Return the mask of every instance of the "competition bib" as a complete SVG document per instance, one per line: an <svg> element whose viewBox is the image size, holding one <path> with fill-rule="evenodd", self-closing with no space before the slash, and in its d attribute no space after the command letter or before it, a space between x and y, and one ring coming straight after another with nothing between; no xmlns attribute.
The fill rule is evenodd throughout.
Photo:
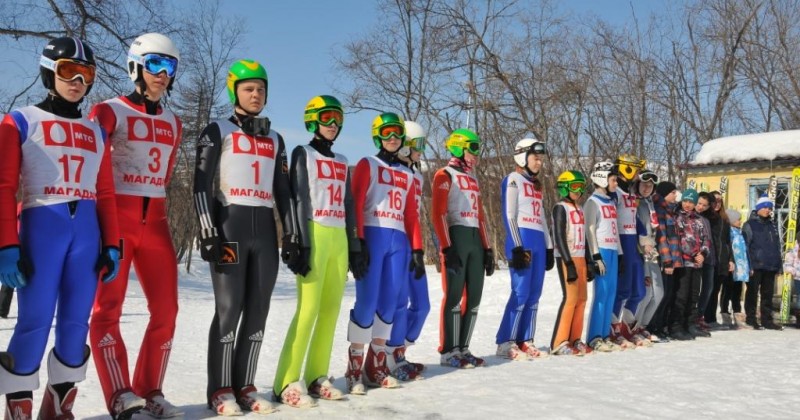
<svg viewBox="0 0 800 420"><path fill-rule="evenodd" d="M596 232L598 244L600 248L617 250L619 242L617 223L618 217L617 206L613 201L605 203L594 195L589 198L597 204L599 211L599 220L597 224Z"/></svg>
<svg viewBox="0 0 800 420"><path fill-rule="evenodd" d="M585 227L585 221L582 209L572 205L562 202L557 203L564 208L567 216L567 224L566 228L567 242L570 256L575 257L585 257L586 250ZM558 250L556 246L556 254Z"/></svg>
<svg viewBox="0 0 800 420"><path fill-rule="evenodd" d="M618 223L620 227L620 234L629 235L636 235L636 217L638 205L638 200L636 196L625 192L620 189L617 190L617 195L619 199L618 208Z"/></svg>
<svg viewBox="0 0 800 420"><path fill-rule="evenodd" d="M458 225L479 228L479 206L480 190L476 178L469 174L460 172L448 166L444 169L450 174L452 183L449 193L448 200L448 208L447 221L449 225Z"/></svg>
<svg viewBox="0 0 800 420"><path fill-rule="evenodd" d="M219 167L219 198L222 204L226 206L232 204L248 206L263 206L271 208L274 206L273 185L276 156L278 145L278 134L271 130L268 136L253 136L245 134L235 125L228 121L218 121L223 137ZM231 130L225 135L225 129Z"/></svg>
<svg viewBox="0 0 800 420"><path fill-rule="evenodd" d="M543 196L542 192L536 190L533 181L520 174L515 172L509 175L509 182L515 182L517 186L518 196L518 206L517 223L519 227L544 232L543 200Z"/></svg>
<svg viewBox="0 0 800 420"><path fill-rule="evenodd" d="M306 153L306 160L308 171L310 195L312 211L312 220L324 226L345 228L346 224L344 200L348 171L346 157L336 154L334 158L330 158L323 155L310 146L304 145Z"/></svg>
<svg viewBox="0 0 800 420"><path fill-rule="evenodd" d="M371 156L365 158L370 166L370 182L364 207L364 225L369 226L382 227L395 229L405 232L404 215L406 203L412 184L411 179L413 175L409 170L401 165L390 166L376 157Z"/></svg>

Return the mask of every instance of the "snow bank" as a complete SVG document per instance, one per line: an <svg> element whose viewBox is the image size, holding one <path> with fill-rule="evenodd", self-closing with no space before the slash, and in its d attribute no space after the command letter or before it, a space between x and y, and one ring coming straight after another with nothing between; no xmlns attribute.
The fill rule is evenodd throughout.
<svg viewBox="0 0 800 420"><path fill-rule="evenodd" d="M720 164L761 160L775 160L779 158L800 158L800 129L725 137L712 140L703 145L690 165L705 165Z"/></svg>

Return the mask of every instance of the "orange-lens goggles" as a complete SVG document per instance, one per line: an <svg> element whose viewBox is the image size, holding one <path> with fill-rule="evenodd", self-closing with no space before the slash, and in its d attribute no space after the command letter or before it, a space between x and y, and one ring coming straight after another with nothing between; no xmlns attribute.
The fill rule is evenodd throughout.
<svg viewBox="0 0 800 420"><path fill-rule="evenodd" d="M318 112L318 122L324 126L328 126L335 123L341 128L343 121L343 114L340 110L334 109L326 109Z"/></svg>
<svg viewBox="0 0 800 420"><path fill-rule="evenodd" d="M568 191L576 193L582 193L586 190L585 189L586 186L584 182L575 181L567 184L567 187Z"/></svg>
<svg viewBox="0 0 800 420"><path fill-rule="evenodd" d="M404 135L404 128L399 125L386 125L379 128L379 137L383 140L388 140L392 137L395 137L399 139L402 139Z"/></svg>
<svg viewBox="0 0 800 420"><path fill-rule="evenodd" d="M43 66L52 70L59 79L66 81L71 81L80 78L83 84L87 86L93 84L96 75L95 66L70 59L60 59L55 61L42 57L40 62Z"/></svg>

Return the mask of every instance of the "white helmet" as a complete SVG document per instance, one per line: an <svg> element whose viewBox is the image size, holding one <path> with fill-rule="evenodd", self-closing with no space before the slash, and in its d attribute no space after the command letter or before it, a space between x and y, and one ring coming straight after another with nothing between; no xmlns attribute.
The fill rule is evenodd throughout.
<svg viewBox="0 0 800 420"><path fill-rule="evenodd" d="M169 56L174 58L180 61L180 54L174 43L167 37L159 33L146 33L136 38L130 46L127 59L129 75L132 81L136 82L139 78L139 72L140 66L144 65L144 54L157 54Z"/></svg>
<svg viewBox="0 0 800 420"><path fill-rule="evenodd" d="M419 124L413 121L404 121L405 133L405 140L401 148L398 153L404 157L410 156L411 148L411 144L421 140L422 145L415 145L419 150L420 146L424 150L427 135L423 127Z"/></svg>
<svg viewBox="0 0 800 420"><path fill-rule="evenodd" d="M527 168L527 157L529 153L536 154L545 154L545 143L533 138L524 138L516 144L514 152L514 160L517 165L522 168Z"/></svg>
<svg viewBox="0 0 800 420"><path fill-rule="evenodd" d="M593 183L602 188L608 188L608 179L611 174L614 167L613 163L609 161L604 161L594 164L593 171L590 177Z"/></svg>

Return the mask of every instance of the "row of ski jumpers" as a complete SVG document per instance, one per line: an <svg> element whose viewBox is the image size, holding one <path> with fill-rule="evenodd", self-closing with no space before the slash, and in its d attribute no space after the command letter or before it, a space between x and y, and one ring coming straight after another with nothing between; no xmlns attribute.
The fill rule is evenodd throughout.
<svg viewBox="0 0 800 420"><path fill-rule="evenodd" d="M260 114L267 101L268 76L257 61L239 60L230 67L226 84L234 115L208 124L198 139L194 189L202 258L210 262L216 310L209 333L207 403L219 416L274 412L275 406L252 385L280 257L297 276L298 306L285 340L272 392L278 402L295 407L314 406L314 398L338 400L345 394L328 380L333 335L348 269L356 279L356 302L350 313L346 389L352 394L365 394L365 386L398 387L398 381L419 379L425 366L405 360L405 350L417 340L430 308L418 217L423 180L417 165L426 143L424 128L393 113L381 113L371 124L377 155L361 159L350 174L346 158L332 150L345 116L337 98L325 95L313 98L306 107L303 120L313 139L287 155L283 139ZM171 39L153 32L136 38L128 52L128 69L134 92L94 105L86 118L78 107L95 80L95 59L90 46L75 37L50 40L42 53L39 72L49 94L42 102L7 113L0 126L0 146L10 161L0 169L0 281L19 290L19 315L7 352L0 355L0 393L5 394L9 418L30 418L50 327L56 317L55 344L48 354L48 379L39 414L40 418L72 418L78 383L85 378L89 357L93 357L109 413L115 418L127 418L140 411L160 419L182 415L162 392L177 315L177 267L168 227L165 197L181 132L181 121L160 102L172 88L181 56ZM648 344L646 325L659 305L655 276L659 214L645 191L673 194L641 161L630 156L596 164L590 178L596 190L581 208L577 202L590 184L577 170L562 173L556 183L561 200L552 210L552 232L543 208L540 174L546 152L544 143L531 138L517 142L513 158L517 169L503 180L501 193L512 289L496 338L497 355L516 360L546 356L533 342L544 273L557 264L564 294L550 346L554 355L582 354ZM469 129L457 129L445 140L452 159L433 176L431 220L440 246L444 294L440 319L440 363L457 369L485 366L469 349L481 299L484 276L494 273L494 252L488 245L479 185L474 174L481 148L480 137ZM119 329L131 263L136 271L151 315L131 378L126 347ZM587 282L596 281L587 343L581 341ZM273 213L276 207L284 234L279 245ZM21 183L20 211L15 198Z"/></svg>

